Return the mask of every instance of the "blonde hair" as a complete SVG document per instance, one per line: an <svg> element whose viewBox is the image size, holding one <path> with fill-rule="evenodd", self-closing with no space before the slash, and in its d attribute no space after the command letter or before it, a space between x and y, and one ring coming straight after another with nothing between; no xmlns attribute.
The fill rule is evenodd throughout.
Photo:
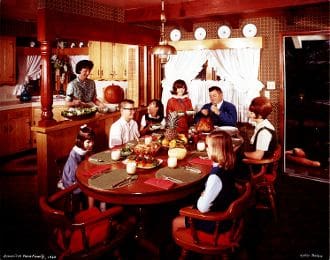
<svg viewBox="0 0 330 260"><path fill-rule="evenodd" d="M231 136L226 132L224 131L215 131L206 137L206 143L208 147L210 154L210 159L215 162L219 163L225 170L229 170L234 168L235 160L235 155L233 149Z"/></svg>

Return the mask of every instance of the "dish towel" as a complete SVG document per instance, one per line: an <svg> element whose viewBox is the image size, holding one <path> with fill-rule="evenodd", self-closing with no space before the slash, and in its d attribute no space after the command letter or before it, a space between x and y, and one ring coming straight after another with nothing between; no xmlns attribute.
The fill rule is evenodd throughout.
<svg viewBox="0 0 330 260"><path fill-rule="evenodd" d="M151 178L147 180L144 183L167 190L171 188L176 184L171 181L167 180L166 180L155 178Z"/></svg>
<svg viewBox="0 0 330 260"><path fill-rule="evenodd" d="M198 164L202 164L211 166L212 165L212 161L209 159L202 159L197 157L193 159L188 163Z"/></svg>

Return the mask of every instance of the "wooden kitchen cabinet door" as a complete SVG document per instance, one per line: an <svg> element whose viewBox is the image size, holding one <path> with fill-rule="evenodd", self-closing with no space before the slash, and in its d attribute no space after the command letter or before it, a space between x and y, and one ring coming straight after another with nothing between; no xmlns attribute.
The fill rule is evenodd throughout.
<svg viewBox="0 0 330 260"><path fill-rule="evenodd" d="M112 43L108 42L91 41L90 43L89 41L89 54L90 60L94 63L94 67L91 72L90 74L90 78L94 80L111 80L112 78Z"/></svg>
<svg viewBox="0 0 330 260"><path fill-rule="evenodd" d="M2 37L4 36L0 37L0 84L15 84L16 80L16 39L13 37Z"/></svg>
<svg viewBox="0 0 330 260"><path fill-rule="evenodd" d="M127 49L128 49L127 45L123 44L117 44L117 43L113 45L113 69L114 79L117 80L121 81L123 80L127 80L127 70L128 58Z"/></svg>
<svg viewBox="0 0 330 260"><path fill-rule="evenodd" d="M23 108L19 109L14 109L3 111L1 111L0 129L1 133L0 137L0 141L2 144L0 151L0 156L9 155L28 150L32 148L31 135L31 108Z"/></svg>

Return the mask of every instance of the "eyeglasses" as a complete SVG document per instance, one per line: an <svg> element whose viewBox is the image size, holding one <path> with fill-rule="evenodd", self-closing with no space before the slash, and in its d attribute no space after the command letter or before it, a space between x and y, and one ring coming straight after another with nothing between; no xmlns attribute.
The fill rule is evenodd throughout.
<svg viewBox="0 0 330 260"><path fill-rule="evenodd" d="M136 111L138 109L136 108L122 108L123 110Z"/></svg>

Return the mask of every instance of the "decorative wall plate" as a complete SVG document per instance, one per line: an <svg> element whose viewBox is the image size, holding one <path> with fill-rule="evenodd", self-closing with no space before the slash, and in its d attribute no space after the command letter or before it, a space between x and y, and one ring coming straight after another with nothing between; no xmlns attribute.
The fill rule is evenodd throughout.
<svg viewBox="0 0 330 260"><path fill-rule="evenodd" d="M181 34L180 30L176 29L173 29L170 33L170 37L171 41L179 41L181 38Z"/></svg>
<svg viewBox="0 0 330 260"><path fill-rule="evenodd" d="M257 27L253 24L248 24L244 25L242 32L245 37L254 37L257 33Z"/></svg>
<svg viewBox="0 0 330 260"><path fill-rule="evenodd" d="M221 38L229 38L230 34L231 34L231 30L229 26L225 25L223 25L219 27L217 33L218 33L218 37Z"/></svg>
<svg viewBox="0 0 330 260"><path fill-rule="evenodd" d="M198 40L204 40L206 36L206 31L203 27L199 27L195 30L194 35L195 39Z"/></svg>

